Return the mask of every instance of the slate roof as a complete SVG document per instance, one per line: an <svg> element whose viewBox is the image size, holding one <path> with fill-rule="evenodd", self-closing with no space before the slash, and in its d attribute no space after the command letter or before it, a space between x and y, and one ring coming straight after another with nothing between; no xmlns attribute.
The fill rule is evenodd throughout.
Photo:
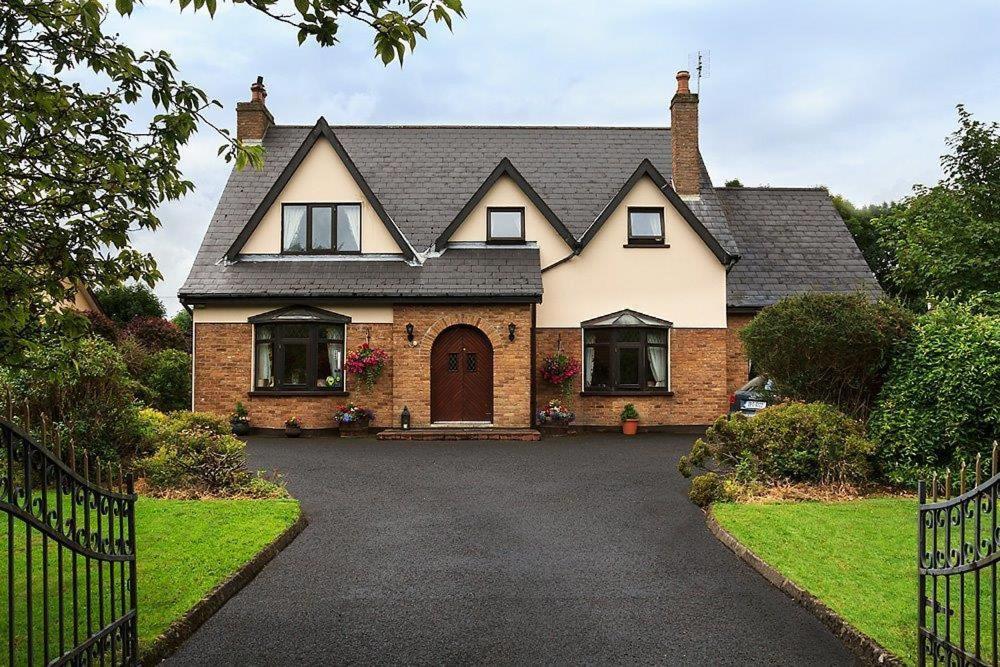
<svg viewBox="0 0 1000 667"><path fill-rule="evenodd" d="M390 218L418 253L425 253L506 157L578 242L646 159L668 182L671 175L671 136L669 128L448 126L329 126ZM266 153L264 170L232 171L180 296L185 301L216 297L364 297L381 298L542 297L538 249L448 249L439 257L431 256L419 267L400 261L221 261L309 133L325 122L312 126L271 126L263 141ZM741 256L729 274L729 307L763 307L786 295L808 290L845 291L863 287L877 292L877 283L825 192L820 189L714 188L703 163L700 200L684 201L725 255Z"/></svg>
<svg viewBox="0 0 1000 667"><path fill-rule="evenodd" d="M666 128L447 126L330 126L393 221L418 252L425 252L506 156L575 237L579 240L644 159L649 159L666 179L671 178L670 131ZM180 291L181 299L238 289L242 295L266 289L249 278L255 276L266 283L269 270L275 272L274 281L287 280L304 270L301 265L286 269L273 265L235 270L220 261L314 126L271 126L263 141L266 153L264 170L232 171L187 280ZM688 203L705 227L729 254L739 253L705 168L700 202ZM450 291L462 294L466 273L453 273ZM389 269L384 276L399 276L397 291L407 289L403 274L420 272ZM345 275L346 280L361 279L360 269L352 268ZM468 295L479 294L477 286L469 284ZM486 262L484 273L497 267ZM326 266L326 276L336 269Z"/></svg>
<svg viewBox="0 0 1000 667"><path fill-rule="evenodd" d="M772 304L784 296L809 291L846 292L862 289L876 295L881 293L878 283L847 228L833 206L827 191L821 188L717 188L732 232L740 249L741 258L731 270L727 282L729 307L757 308Z"/></svg>
<svg viewBox="0 0 1000 667"><path fill-rule="evenodd" d="M452 249L440 256L428 258L422 266L415 266L399 259L373 260L329 260L319 259L247 260L215 266L204 277L190 276L181 293L185 298L194 300L216 296L231 295L249 298L283 297L334 298L399 298L404 299L474 297L503 297L518 300L536 300L542 293L538 248L490 248L486 249Z"/></svg>

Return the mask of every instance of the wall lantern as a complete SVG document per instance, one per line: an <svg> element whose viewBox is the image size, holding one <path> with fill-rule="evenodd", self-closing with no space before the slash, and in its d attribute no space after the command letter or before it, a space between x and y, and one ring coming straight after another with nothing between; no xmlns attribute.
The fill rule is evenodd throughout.
<svg viewBox="0 0 1000 667"><path fill-rule="evenodd" d="M408 430L410 427L411 416L407 406L404 406L401 415L400 421L400 425L403 430Z"/></svg>
<svg viewBox="0 0 1000 667"><path fill-rule="evenodd" d="M512 343L515 339L516 325L512 322L508 324L509 339Z"/></svg>
<svg viewBox="0 0 1000 667"><path fill-rule="evenodd" d="M407 323L405 327L406 332L407 336L408 342L412 343L414 340L414 325L411 323Z"/></svg>

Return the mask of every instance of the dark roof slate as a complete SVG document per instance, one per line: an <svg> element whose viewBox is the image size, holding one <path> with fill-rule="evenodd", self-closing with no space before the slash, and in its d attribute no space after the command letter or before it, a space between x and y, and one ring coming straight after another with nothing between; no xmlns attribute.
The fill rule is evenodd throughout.
<svg viewBox="0 0 1000 667"><path fill-rule="evenodd" d="M418 253L426 251L503 159L507 157L573 236L579 240L645 158L669 181L671 171L670 131L666 128L600 127L415 126L330 126L381 204ZM232 171L180 296L187 299L215 285L214 293L221 294L233 275L258 275L262 281L287 279L298 271L277 268L276 263L260 264L246 271L219 263L314 126L279 126L270 127L263 141L266 152L264 170ZM703 166L701 200L687 204L728 254L738 253L718 197ZM451 275L451 289L459 292L468 276L463 273ZM335 268L327 267L323 273L332 280ZM488 261L482 270L492 269ZM421 272L410 267L408 273Z"/></svg>
<svg viewBox="0 0 1000 667"><path fill-rule="evenodd" d="M457 249L453 248L438 257L430 257L419 267L397 259L375 260L339 260L243 261L215 266L211 272L191 274L181 294L187 299L210 298L214 296L296 298L412 298L513 297L538 299L542 290L538 248Z"/></svg>
<svg viewBox="0 0 1000 667"><path fill-rule="evenodd" d="M864 290L876 295L881 293L877 281L847 228L833 206L828 192L821 188L716 188L732 232L740 249L741 257L728 275L728 307L757 308L769 305L785 296L810 291L841 292Z"/></svg>

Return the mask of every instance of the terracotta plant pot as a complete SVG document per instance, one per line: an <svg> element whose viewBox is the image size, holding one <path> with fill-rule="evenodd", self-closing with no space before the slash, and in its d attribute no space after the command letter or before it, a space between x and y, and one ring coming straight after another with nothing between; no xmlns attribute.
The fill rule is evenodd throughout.
<svg viewBox="0 0 1000 667"><path fill-rule="evenodd" d="M355 422L348 424L339 424L339 433L340 437L364 437L368 432L369 422Z"/></svg>
<svg viewBox="0 0 1000 667"><path fill-rule="evenodd" d="M285 426L285 436L291 438L296 438L301 436L302 432L301 427Z"/></svg>
<svg viewBox="0 0 1000 667"><path fill-rule="evenodd" d="M627 419L622 422L622 430L623 434L629 436L636 435L638 429L639 419Z"/></svg>

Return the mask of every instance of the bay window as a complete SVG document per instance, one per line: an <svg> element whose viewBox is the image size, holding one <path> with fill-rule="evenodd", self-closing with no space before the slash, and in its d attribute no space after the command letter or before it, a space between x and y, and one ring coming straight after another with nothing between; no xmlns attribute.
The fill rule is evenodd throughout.
<svg viewBox="0 0 1000 667"><path fill-rule="evenodd" d="M259 392L343 392L345 388L343 365L346 341L346 324L349 318L318 309L302 307L290 307L253 317L249 320L254 326L254 377L253 390Z"/></svg>
<svg viewBox="0 0 1000 667"><path fill-rule="evenodd" d="M585 393L670 393L669 371L670 322L631 311L621 311L614 314L582 323L583 331L583 389Z"/></svg>

